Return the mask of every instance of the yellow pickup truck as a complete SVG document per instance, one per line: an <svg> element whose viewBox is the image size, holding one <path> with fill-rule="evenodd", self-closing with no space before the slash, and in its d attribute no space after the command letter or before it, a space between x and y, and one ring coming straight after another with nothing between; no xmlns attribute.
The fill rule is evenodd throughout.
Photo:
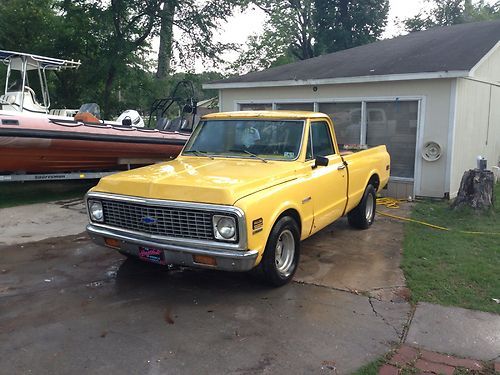
<svg viewBox="0 0 500 375"><path fill-rule="evenodd" d="M284 285L292 279L298 265L300 253L300 242L346 214L352 227L367 229L375 218L376 193L388 183L390 169L390 158L384 145L357 152L342 152L336 141L333 124L328 115L312 112L270 111L210 113L203 117L179 156L174 160L112 175L101 179L98 185L89 191L86 200L90 222L86 229L95 243L118 250L122 254L158 264L208 268L232 271L248 271L254 269L270 284L276 286Z"/></svg>

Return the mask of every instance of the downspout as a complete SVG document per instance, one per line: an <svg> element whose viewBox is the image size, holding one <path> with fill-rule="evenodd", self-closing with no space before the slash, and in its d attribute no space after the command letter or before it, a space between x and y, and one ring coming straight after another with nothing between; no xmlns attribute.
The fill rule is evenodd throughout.
<svg viewBox="0 0 500 375"><path fill-rule="evenodd" d="M444 197L448 199L453 199L455 192L451 192L451 177L452 171L454 150L456 129L457 115L457 110L458 92L457 87L460 78L456 78L451 82L450 103L449 120L447 145L446 162L446 172L445 176Z"/></svg>

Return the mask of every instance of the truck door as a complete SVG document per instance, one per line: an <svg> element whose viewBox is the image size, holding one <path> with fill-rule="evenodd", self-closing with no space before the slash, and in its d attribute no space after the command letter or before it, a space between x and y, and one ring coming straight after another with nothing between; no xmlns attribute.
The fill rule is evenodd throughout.
<svg viewBox="0 0 500 375"><path fill-rule="evenodd" d="M314 224L312 230L313 233L325 227L338 218L343 214L347 200L347 173L342 157L336 153L329 124L325 121L315 121L311 123L306 158L311 165L310 183L308 184L311 188L311 199L314 209ZM315 166L314 158L318 156L327 157L329 162L327 166Z"/></svg>

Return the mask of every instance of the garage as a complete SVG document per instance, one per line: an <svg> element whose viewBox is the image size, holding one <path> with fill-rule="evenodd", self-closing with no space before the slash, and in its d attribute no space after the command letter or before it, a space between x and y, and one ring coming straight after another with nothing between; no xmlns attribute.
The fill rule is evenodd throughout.
<svg viewBox="0 0 500 375"><path fill-rule="evenodd" d="M220 111L267 110L312 110L326 113L335 121L338 143L348 147L369 147L386 144L392 159L391 180L387 194L396 197L419 196L441 198L455 198L463 172L475 166L478 154L488 159L489 166L498 165L500 154L500 107L494 104L500 102L500 21L490 21L436 28L290 64L206 84L205 88L219 90Z"/></svg>

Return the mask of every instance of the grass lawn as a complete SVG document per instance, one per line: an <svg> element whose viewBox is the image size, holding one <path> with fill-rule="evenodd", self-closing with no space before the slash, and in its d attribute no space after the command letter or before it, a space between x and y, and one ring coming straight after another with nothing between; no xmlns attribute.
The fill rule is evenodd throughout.
<svg viewBox="0 0 500 375"><path fill-rule="evenodd" d="M0 208L10 207L35 203L40 203L80 197L83 197L88 190L97 184L97 180L71 180L69 181L43 181L19 183L15 182L4 182L0 183Z"/></svg>
<svg viewBox="0 0 500 375"><path fill-rule="evenodd" d="M492 298L500 299L500 235L475 235L459 233L460 230L500 233L500 183L495 188L496 206L488 212L480 214L468 209L456 211L449 209L449 202L418 202L412 212L412 218L452 229L451 232L440 231L414 223L408 223L405 228L404 250L402 266L411 292L413 302L424 301L444 305L449 305L484 311L500 313L500 306Z"/></svg>
<svg viewBox="0 0 500 375"><path fill-rule="evenodd" d="M378 375L380 367L387 361L386 357L384 356L385 357L381 357L376 360L371 362L354 372L352 375Z"/></svg>

